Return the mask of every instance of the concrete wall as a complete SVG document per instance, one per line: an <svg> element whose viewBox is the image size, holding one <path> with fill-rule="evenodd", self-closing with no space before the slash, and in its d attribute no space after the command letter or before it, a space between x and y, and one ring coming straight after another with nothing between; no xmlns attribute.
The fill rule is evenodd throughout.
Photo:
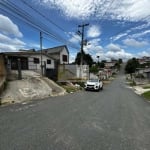
<svg viewBox="0 0 150 150"><path fill-rule="evenodd" d="M2 55L0 55L0 94L3 92L4 86L6 79L6 73L5 66L4 59ZM1 105L1 101L0 99L0 103Z"/></svg>
<svg viewBox="0 0 150 150"><path fill-rule="evenodd" d="M5 67L4 59L2 55L0 55L0 76L6 76L6 72Z"/></svg>
<svg viewBox="0 0 150 150"><path fill-rule="evenodd" d="M83 65L81 69L80 65L73 65L69 64L65 64L63 65L59 65L58 72L58 81L69 81L67 80L74 82L72 81L81 80L87 80L89 77L89 66L87 65Z"/></svg>

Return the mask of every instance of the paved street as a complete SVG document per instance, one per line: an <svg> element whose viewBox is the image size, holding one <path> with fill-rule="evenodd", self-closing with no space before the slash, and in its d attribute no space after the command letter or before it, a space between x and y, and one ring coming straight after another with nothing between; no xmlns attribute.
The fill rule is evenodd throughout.
<svg viewBox="0 0 150 150"><path fill-rule="evenodd" d="M104 90L99 92L79 92L61 97L57 97L31 102L27 104L18 104L11 106L0 107L0 150L150 150L150 103L134 93L134 92L125 85L125 78L120 74L112 83L104 87Z"/></svg>

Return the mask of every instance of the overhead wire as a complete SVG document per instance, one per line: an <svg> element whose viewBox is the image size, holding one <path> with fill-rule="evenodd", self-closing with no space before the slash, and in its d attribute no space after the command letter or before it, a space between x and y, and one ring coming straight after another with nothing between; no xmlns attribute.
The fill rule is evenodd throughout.
<svg viewBox="0 0 150 150"><path fill-rule="evenodd" d="M50 29L46 30L45 27L48 28L47 26L40 22L40 26L39 24L38 26L39 22L35 22L37 21L33 18L32 17L32 16L27 13L23 11L22 11L16 7L13 3L9 2L9 3L5 1L2 2L0 2L0 4L4 6L4 8L7 8L2 10L5 10L5 12L10 12L10 11L16 14L18 15L16 16L20 17L18 18L25 22L29 25L33 27L34 29L35 27L38 31L42 31L43 33L48 35L56 40L60 42L62 42L66 44L67 43L70 47L74 48L78 48L75 46L71 43L70 43L55 33L52 33L48 30ZM44 25L44 30L43 28Z"/></svg>
<svg viewBox="0 0 150 150"><path fill-rule="evenodd" d="M52 24L64 32L66 32L64 29L51 20L43 14L37 10L32 6L25 1L26 0L21 0L23 3L32 9L37 13L47 20Z"/></svg>

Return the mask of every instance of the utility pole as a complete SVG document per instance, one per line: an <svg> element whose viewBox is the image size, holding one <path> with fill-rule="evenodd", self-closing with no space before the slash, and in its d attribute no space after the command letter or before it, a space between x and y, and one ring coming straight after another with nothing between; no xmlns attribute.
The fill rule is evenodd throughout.
<svg viewBox="0 0 150 150"><path fill-rule="evenodd" d="M99 60L100 56L97 56L98 60L98 66L99 64Z"/></svg>
<svg viewBox="0 0 150 150"><path fill-rule="evenodd" d="M43 77L43 70L42 57L42 32L40 32L40 44L41 56L41 74Z"/></svg>
<svg viewBox="0 0 150 150"><path fill-rule="evenodd" d="M83 46L86 45L87 41L88 40L84 40L84 30L85 26L88 26L90 24L81 24L83 25L78 25L78 28L82 28L81 31L78 31L78 34L81 35L81 54L80 67L80 76L82 79L82 72L81 74L83 67L82 68L83 62Z"/></svg>

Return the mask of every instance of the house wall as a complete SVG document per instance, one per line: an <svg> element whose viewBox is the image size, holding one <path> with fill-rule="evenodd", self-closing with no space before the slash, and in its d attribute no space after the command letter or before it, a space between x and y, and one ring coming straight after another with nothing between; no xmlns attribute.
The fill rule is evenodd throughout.
<svg viewBox="0 0 150 150"><path fill-rule="evenodd" d="M60 58L60 64L68 64L69 62L69 55L66 49L65 48L61 51L60 56L59 60ZM67 55L67 62L64 62L63 59L63 55Z"/></svg>
<svg viewBox="0 0 150 150"><path fill-rule="evenodd" d="M0 76L5 76L6 74L5 66L4 59L2 55L0 55Z"/></svg>
<svg viewBox="0 0 150 150"><path fill-rule="evenodd" d="M60 60L60 57L59 53L51 53L53 54L49 53L48 54L48 55L57 60Z"/></svg>
<svg viewBox="0 0 150 150"><path fill-rule="evenodd" d="M6 79L6 75L5 64L4 59L2 55L0 55L0 94L3 92L4 86ZM0 101L0 106L1 104L1 99Z"/></svg>
<svg viewBox="0 0 150 150"><path fill-rule="evenodd" d="M40 70L41 68L41 56L39 55L33 55L28 58L29 64L29 70L31 70L35 69ZM46 65L46 69L54 69L55 68L54 61L54 60L44 55L42 57L42 64L43 66L45 61ZM38 58L40 60L38 64L35 64L34 62L34 58ZM51 60L51 64L47 64L47 60Z"/></svg>

